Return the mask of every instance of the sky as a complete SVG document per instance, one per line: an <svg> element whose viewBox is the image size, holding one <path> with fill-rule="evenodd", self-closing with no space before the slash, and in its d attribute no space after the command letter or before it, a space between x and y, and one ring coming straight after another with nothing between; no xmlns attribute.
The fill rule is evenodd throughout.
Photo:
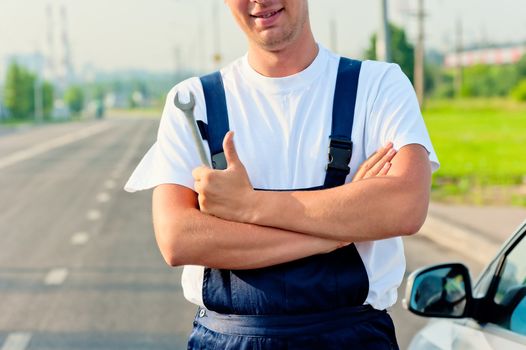
<svg viewBox="0 0 526 350"><path fill-rule="evenodd" d="M49 28L53 28L55 42L60 38L60 6L66 7L68 35L74 67L78 71L89 65L105 71L135 69L158 71L173 71L178 68L209 70L214 68L212 57L218 41L223 64L245 53L246 45L245 38L236 26L224 1L216 0L0 0L0 70L4 69L7 58L14 54L30 54L38 51L44 53L51 51L47 40ZM487 42L526 42L526 0L425 0L426 17L426 47L446 51L451 51L454 45L456 22L462 21L464 43ZM380 25L380 0L309 0L311 22L316 40L323 45L345 55L360 58L368 44L370 36ZM416 20L414 16L417 0L389 0L389 14L392 21L406 28L410 39L416 38ZM331 41L330 21L335 23L337 41ZM56 26L48 26L47 7L52 9L52 20ZM55 44L53 49L57 55L63 46Z"/></svg>

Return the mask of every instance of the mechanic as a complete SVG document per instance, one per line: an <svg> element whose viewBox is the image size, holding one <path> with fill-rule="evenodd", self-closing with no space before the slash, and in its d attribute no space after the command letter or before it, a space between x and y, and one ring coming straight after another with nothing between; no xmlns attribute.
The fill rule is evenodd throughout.
<svg viewBox="0 0 526 350"><path fill-rule="evenodd" d="M214 74L181 82L169 92L155 143L138 165L125 187L130 192L154 187L152 207L155 234L162 255L170 266L185 265L182 282L185 297L199 307L188 349L397 349L394 326L386 310L396 302L397 292L405 271L405 261L401 236L413 234L419 230L427 214L432 170L438 169L438 161L426 130L412 86L397 65L371 61L362 62L342 58L316 42L310 26L307 0L224 0L248 40L248 53ZM190 127L182 112L173 105L176 92L180 96L195 94L195 113L213 168L201 165Z"/></svg>

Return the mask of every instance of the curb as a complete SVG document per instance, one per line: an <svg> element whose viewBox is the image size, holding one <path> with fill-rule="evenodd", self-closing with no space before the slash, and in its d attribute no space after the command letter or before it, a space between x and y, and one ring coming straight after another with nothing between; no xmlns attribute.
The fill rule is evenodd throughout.
<svg viewBox="0 0 526 350"><path fill-rule="evenodd" d="M485 266L495 255L498 251L501 245L490 240L479 232L473 231L466 228L462 228L458 226L439 218L432 214L428 214L425 222L420 231L422 235L442 246L455 251Z"/></svg>

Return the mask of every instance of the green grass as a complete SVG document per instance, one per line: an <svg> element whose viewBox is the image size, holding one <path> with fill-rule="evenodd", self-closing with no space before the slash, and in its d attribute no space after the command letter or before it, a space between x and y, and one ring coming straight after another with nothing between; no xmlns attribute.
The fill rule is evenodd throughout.
<svg viewBox="0 0 526 350"><path fill-rule="evenodd" d="M132 108L115 109L110 109L106 111L106 116L111 117L130 117L149 118L158 119L161 117L163 109L161 105L157 107L140 108L130 109Z"/></svg>
<svg viewBox="0 0 526 350"><path fill-rule="evenodd" d="M526 182L526 104L505 100L465 100L429 101L423 111L424 116L432 141L441 163L441 168L435 175L434 188L441 197L470 194L482 191L486 188L499 188L506 193L506 187L518 186ZM484 198L478 198L477 202L485 202ZM510 203L518 201L510 198ZM518 199L519 204L525 202ZM517 197L510 193L510 197Z"/></svg>

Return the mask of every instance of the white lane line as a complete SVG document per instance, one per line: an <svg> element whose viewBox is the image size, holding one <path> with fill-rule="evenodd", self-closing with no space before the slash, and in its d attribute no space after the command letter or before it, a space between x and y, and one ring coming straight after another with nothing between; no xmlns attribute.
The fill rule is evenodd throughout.
<svg viewBox="0 0 526 350"><path fill-rule="evenodd" d="M107 189L111 189L115 188L116 184L114 180L107 180L104 185Z"/></svg>
<svg viewBox="0 0 526 350"><path fill-rule="evenodd" d="M36 145L32 147L19 151L0 159L0 169L4 168L17 163L34 157L38 155L59 147L72 143L97 134L111 127L111 124L97 124L71 133Z"/></svg>
<svg viewBox="0 0 526 350"><path fill-rule="evenodd" d="M57 268L52 270L46 275L45 280L45 284L48 285L58 285L62 284L65 280L68 274L68 270L65 268Z"/></svg>
<svg viewBox="0 0 526 350"><path fill-rule="evenodd" d="M1 350L25 350L28 346L30 342L32 336L31 333L19 332L15 332L17 333L12 333L8 335L3 345L0 349Z"/></svg>
<svg viewBox="0 0 526 350"><path fill-rule="evenodd" d="M96 198L98 202L103 203L108 202L111 198L109 194L105 192L102 192L97 194Z"/></svg>
<svg viewBox="0 0 526 350"><path fill-rule="evenodd" d="M140 128L138 128L136 133L129 143L127 150L120 159L120 160L115 167L112 173L112 178L116 179L120 178L128 165L132 159L136 154L140 152L139 148L149 127L145 122Z"/></svg>
<svg viewBox="0 0 526 350"><path fill-rule="evenodd" d="M94 210L96 209L88 211L88 212L86 216L89 220L94 221L99 220L101 217L101 212L98 210Z"/></svg>
<svg viewBox="0 0 526 350"><path fill-rule="evenodd" d="M82 245L86 243L89 239L89 235L85 232L76 232L71 238L71 244L76 245Z"/></svg>

